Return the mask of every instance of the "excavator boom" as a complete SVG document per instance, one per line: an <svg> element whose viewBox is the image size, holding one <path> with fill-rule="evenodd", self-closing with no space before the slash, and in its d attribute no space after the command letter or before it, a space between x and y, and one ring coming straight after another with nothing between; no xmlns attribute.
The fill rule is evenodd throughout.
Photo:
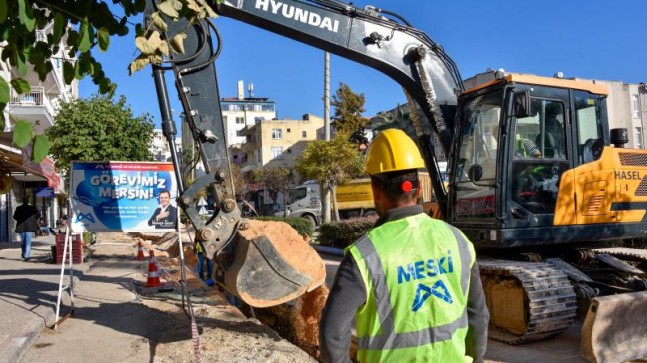
<svg viewBox="0 0 647 363"><path fill-rule="evenodd" d="M396 21L386 17L392 13L371 7L361 9L341 2L329 0L297 1L293 0L240 0L218 2L214 8L219 15L239 20L329 52L380 71L400 84L408 95L418 104L423 115L415 126L417 139L432 180L432 186L444 214L447 194L434 150L434 144L439 143L444 153L448 154L452 138L453 122L458 95L463 91L463 83L456 64L444 51L442 47L421 31L412 27L404 20Z"/></svg>
<svg viewBox="0 0 647 363"><path fill-rule="evenodd" d="M276 305L293 298L323 283L324 268L304 269L295 261L289 262L290 251L282 251L280 241L269 238L247 238L241 231L248 229L249 222L242 218L236 202L218 90L215 61L220 51L221 43L219 38L215 49L212 40L212 29L217 36L217 30L209 20L188 26L187 21L168 21L169 26L163 37L168 40L180 33L185 33L185 54L170 54L168 62L171 66L153 65L153 71L162 117L162 128L171 146L180 192L178 203L196 229L196 240L223 268L223 278L229 290L254 306ZM458 94L464 89L456 66L439 45L401 19L397 21L383 15L392 13L369 7L361 9L335 1L256 0L252 1L222 1L213 6L218 14L243 21L330 52L378 70L389 76L401 85L412 102L418 103L424 116L417 121L415 132L432 179L432 185L441 205L445 206L446 192L434 151L438 141L446 154L450 148L452 123ZM206 174L185 189L174 144L176 132L170 109L164 75L168 69L174 73L177 91L184 110L184 119L196 143ZM210 184L214 186L216 211L210 220L203 221L196 208L196 195ZM156 10L154 1L148 0L146 13L149 18ZM316 253L307 244L302 248L311 250L309 256Z"/></svg>

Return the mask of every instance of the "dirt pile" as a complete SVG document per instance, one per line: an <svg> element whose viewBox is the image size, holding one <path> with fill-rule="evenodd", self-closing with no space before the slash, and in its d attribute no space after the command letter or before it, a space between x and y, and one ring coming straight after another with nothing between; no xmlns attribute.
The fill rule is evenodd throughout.
<svg viewBox="0 0 647 363"><path fill-rule="evenodd" d="M237 242L234 261L225 273L225 284L249 305L257 307L267 307L287 302L324 283L326 275L325 265L315 250L308 244L307 240L290 226L284 222L250 220L246 229L240 230ZM292 271L296 271L297 276L290 275Z"/></svg>
<svg viewBox="0 0 647 363"><path fill-rule="evenodd" d="M267 221L249 220L250 227L239 232L241 236L250 240L256 237L266 235L281 256L293 267L299 271L308 275L314 278L313 286L321 285L325 279L325 265L315 250L309 245L308 241L287 223L276 221Z"/></svg>
<svg viewBox="0 0 647 363"><path fill-rule="evenodd" d="M230 350L240 356L240 361L252 360L273 361L293 361L301 354L296 354L294 350L302 349L304 356L319 357L318 325L321 313L329 292L324 283L326 274L325 265L317 253L308 243L306 239L286 223L250 220L248 228L240 231L240 240L250 243L260 236L267 237L281 258L300 273L313 277L313 282L306 288L314 290L307 292L305 287L295 295L302 295L295 299L293 295L285 300L292 300L274 307L263 309L255 309L259 321L268 326L259 325L254 319L243 325L236 324L236 329L242 330L234 333L238 340L249 331L254 335L257 331L274 329L276 342L282 346L281 340L287 344L284 348L293 352L286 356L272 348L254 347L267 339L255 338L257 343L233 343L219 340L224 339L222 328L231 329L226 322L215 320L217 315L219 320L225 310L229 310L230 316L244 317L239 310L228 304L224 295L215 288L208 288L192 271L197 259L191 246L184 247L188 291L204 290L202 296L208 299L209 307L197 304L195 309L200 329L201 350L202 358L214 359L217 355L210 353ZM162 276L165 280L177 283L178 293L181 274L179 263L179 244L176 239L174 244L166 247L166 253L155 253L162 268ZM158 348L158 354L180 361L191 361L192 357L181 355L174 355L169 344ZM140 234L135 237L146 239L145 248L159 248L163 240ZM155 304L156 308L170 312L174 307L157 302L150 302L146 304ZM290 349L288 341L297 346ZM181 347L184 354L191 351ZM307 361L299 357L296 361ZM239 264L247 263L244 258ZM179 340L177 344L187 345ZM245 350L244 344L250 349Z"/></svg>
<svg viewBox="0 0 647 363"><path fill-rule="evenodd" d="M329 290L324 284L314 290L305 294L294 300L277 306L261 309L255 309L257 318L264 324L274 329L283 337L305 351L311 356L318 359L320 354L320 348L318 335L320 318L322 310L329 293Z"/></svg>
<svg viewBox="0 0 647 363"><path fill-rule="evenodd" d="M280 336L270 328L253 319L247 319L229 305L194 303L194 310L199 331L199 355L202 362L275 362L279 363L304 362L317 362L305 352ZM147 306L165 312L168 316L164 323L165 328L155 342L151 342L155 348L155 362L194 362L194 349L189 322L178 304L149 300L145 302Z"/></svg>

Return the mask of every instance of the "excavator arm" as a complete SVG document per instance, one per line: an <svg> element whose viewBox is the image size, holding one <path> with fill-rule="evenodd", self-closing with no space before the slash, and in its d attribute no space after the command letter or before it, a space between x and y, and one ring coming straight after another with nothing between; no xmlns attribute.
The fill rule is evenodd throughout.
<svg viewBox="0 0 647 363"><path fill-rule="evenodd" d="M208 256L220 262L224 270L236 270L235 276L224 279L227 288L253 306L268 306L284 302L318 286L322 281L287 262L270 238L260 238L242 247L240 231L249 228L250 222L243 219L235 201L235 195L220 102L215 63L222 45L216 28L210 20L189 26L187 21L166 21L169 26L163 38L170 39L181 32L185 34L183 55L171 54L164 64L152 66L162 119L162 129L169 142L179 188L178 203L196 229L196 243L201 243ZM371 7L360 9L340 2L327 0L298 1L290 0L219 1L213 8L220 15L243 21L376 69L389 76L402 86L408 99L416 102L425 117L415 118L416 137L432 179L432 184L442 210L446 210L446 192L434 151L434 140L439 140L445 153L449 152L453 119L458 95L463 89L461 77L454 62L446 55L441 47L422 32L413 28L397 14ZM177 91L184 111L183 118L196 143L206 174L185 189L174 142L177 132L172 116L165 78L166 71L173 71ZM196 195L208 185L213 185L216 211L208 221L203 221L196 208ZM156 9L155 2L148 0L146 12L147 21ZM214 48L212 33L218 38ZM219 256L228 256L224 263ZM244 262L235 260L249 258ZM414 105L410 104L413 116ZM255 296L248 296L254 290Z"/></svg>
<svg viewBox="0 0 647 363"><path fill-rule="evenodd" d="M448 154L452 137L453 119L458 96L464 89L461 76L455 63L444 51L442 47L431 39L423 32L414 28L403 18L392 12L368 6L362 9L338 1L326 0L297 1L291 0L238 0L220 2L214 6L217 13L273 32L378 70L400 84L409 98L415 100L424 115L415 125L418 142L432 179L432 186L439 202L441 214L446 211L446 191L434 152L432 132L436 134L444 152Z"/></svg>

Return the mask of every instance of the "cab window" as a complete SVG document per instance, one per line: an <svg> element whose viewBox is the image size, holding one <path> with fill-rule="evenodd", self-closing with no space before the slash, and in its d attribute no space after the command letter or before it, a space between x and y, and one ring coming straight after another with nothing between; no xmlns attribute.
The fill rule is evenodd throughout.
<svg viewBox="0 0 647 363"><path fill-rule="evenodd" d="M511 199L516 205L533 214L549 214L554 213L560 176L568 167L565 125L565 107L563 101L540 98L532 98L530 116L522 118L517 118L513 130L514 134L513 145L514 154L512 166Z"/></svg>
<svg viewBox="0 0 647 363"><path fill-rule="evenodd" d="M596 160L600 157L604 145L603 132L603 126L604 98L598 95L594 95L584 92L576 92L575 97L575 106L578 129L578 150L579 154L578 159L580 164L587 163Z"/></svg>

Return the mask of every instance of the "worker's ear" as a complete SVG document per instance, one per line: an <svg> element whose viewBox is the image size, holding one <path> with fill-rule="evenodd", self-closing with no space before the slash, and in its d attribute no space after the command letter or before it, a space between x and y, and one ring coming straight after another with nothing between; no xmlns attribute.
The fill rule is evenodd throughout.
<svg viewBox="0 0 647 363"><path fill-rule="evenodd" d="M377 183L371 182L372 191L373 193L373 197L375 201L381 200L383 197L383 193L382 189L376 184Z"/></svg>
<svg viewBox="0 0 647 363"><path fill-rule="evenodd" d="M419 200L421 196L422 193L421 190L420 182L417 189L416 187L416 196L415 200Z"/></svg>

